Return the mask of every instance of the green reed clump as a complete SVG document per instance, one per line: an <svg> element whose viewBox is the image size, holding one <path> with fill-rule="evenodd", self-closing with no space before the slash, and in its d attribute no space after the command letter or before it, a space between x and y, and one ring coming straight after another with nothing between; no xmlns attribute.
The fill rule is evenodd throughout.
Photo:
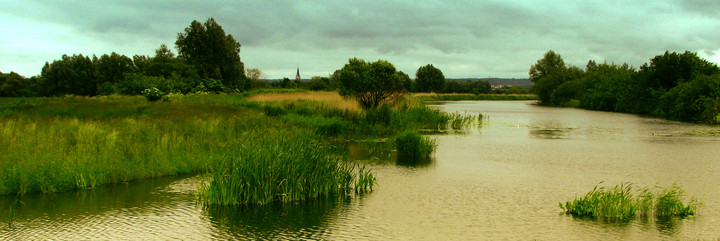
<svg viewBox="0 0 720 241"><path fill-rule="evenodd" d="M242 146L235 155L224 156L217 161L212 168L212 182L200 188L199 195L206 204L232 205L239 204L267 204L275 202L289 202L319 197L352 192L363 192L371 190L374 183L374 176L362 167L358 170L352 165L342 162L337 155L324 146L308 138L308 134L292 135L284 135L277 133L271 133L266 136Z"/></svg>
<svg viewBox="0 0 720 241"><path fill-rule="evenodd" d="M653 192L648 188L641 188L638 192L633 191L633 185L629 183L622 183L621 185L612 187L596 187L584 196L565 203L565 205L559 204L560 208L567 214L582 217L603 218L607 220L625 220L638 216L671 217L673 216L684 217L695 215L701 204L694 196L687 205L683 204L682 199L684 192L680 187L675 184L669 188L665 188L658 192Z"/></svg>
<svg viewBox="0 0 720 241"><path fill-rule="evenodd" d="M429 157L435 149L437 145L434 140L428 139L430 138L423 137L414 131L405 131L397 136L395 139L395 143L398 153L398 158L405 159L425 159Z"/></svg>

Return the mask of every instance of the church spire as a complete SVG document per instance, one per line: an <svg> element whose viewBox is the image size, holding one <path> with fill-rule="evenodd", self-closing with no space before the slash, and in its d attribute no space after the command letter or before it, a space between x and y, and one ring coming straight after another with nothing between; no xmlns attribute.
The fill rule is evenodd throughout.
<svg viewBox="0 0 720 241"><path fill-rule="evenodd" d="M301 79L301 77L299 71L299 67L298 65L296 77L296 81L300 81Z"/></svg>

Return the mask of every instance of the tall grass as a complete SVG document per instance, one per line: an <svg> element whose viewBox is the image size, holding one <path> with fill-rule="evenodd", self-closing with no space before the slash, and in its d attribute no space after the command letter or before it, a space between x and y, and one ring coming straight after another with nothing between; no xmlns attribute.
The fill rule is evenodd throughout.
<svg viewBox="0 0 720 241"><path fill-rule="evenodd" d="M608 220L625 220L638 216L659 217L685 217L695 215L702 204L693 196L688 204L683 204L684 190L675 184L667 188L663 188L658 191L654 192L649 188L642 188L637 191L633 191L633 185L629 183L622 183L621 185L612 187L596 187L584 196L565 203L565 205L559 204L560 208L567 214L582 217L602 218Z"/></svg>
<svg viewBox="0 0 720 241"><path fill-rule="evenodd" d="M112 96L91 98L75 97L12 99L0 99L0 187L0 194L23 194L33 192L54 192L67 190L91 188L101 185L160 176L216 171L216 162L238 160L243 156L252 155L255 151L246 147L261 138L279 138L294 133L310 132L297 142L321 141L323 135L330 135L338 129L347 128L329 123L324 130L315 134L313 130L266 115L255 105L238 95L170 95L167 102L148 102L141 97ZM360 186L367 186L375 179L363 168L361 172L353 172ZM293 160L299 162L319 159L314 158ZM342 163L336 158L327 161ZM272 133L276 134L266 137L262 133ZM306 156L291 156L291 158L301 158Z"/></svg>
<svg viewBox="0 0 720 241"><path fill-rule="evenodd" d="M237 155L220 158L214 165L212 169L212 181L201 188L199 194L205 203L225 205L244 204L266 204L276 202L288 202L351 192L363 192L371 190L375 180L371 173L365 171L364 167L357 168L352 165L340 161L340 157L322 145L312 140L307 133L294 133L289 135L277 133L271 133L260 137L254 141L242 146Z"/></svg>

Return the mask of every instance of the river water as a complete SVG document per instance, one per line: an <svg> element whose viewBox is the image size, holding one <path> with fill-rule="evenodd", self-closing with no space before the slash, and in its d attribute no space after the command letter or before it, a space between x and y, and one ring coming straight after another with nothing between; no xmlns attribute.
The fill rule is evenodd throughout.
<svg viewBox="0 0 720 241"><path fill-rule="evenodd" d="M720 127L682 123L624 114L565 108L540 107L524 101L461 101L457 102L437 102L431 106L445 111L471 115L484 114L483 124L461 132L430 136L437 140L438 146L432 161L415 166L401 165L393 161L394 154L386 148L361 143L348 145L350 159L370 166L378 179L376 189L368 194L347 198L333 198L293 204L231 207L205 207L197 203L195 193L201 177L169 177L115 185L77 192L27 196L22 198L0 197L0 239L20 240L33 239L106 239L115 240L180 239L186 240L227 239L280 239L461 240L527 240L687 240L720 239ZM699 215L686 219L637 219L622 223L576 218L563 214L557 204L584 194L601 182L606 186L629 182L637 186L669 186L676 183L685 189L688 199L692 194L705 203Z"/></svg>

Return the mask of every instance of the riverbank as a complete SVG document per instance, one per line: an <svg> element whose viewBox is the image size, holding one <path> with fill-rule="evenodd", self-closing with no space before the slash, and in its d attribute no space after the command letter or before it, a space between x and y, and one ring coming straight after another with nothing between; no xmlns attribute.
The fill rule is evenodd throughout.
<svg viewBox="0 0 720 241"><path fill-rule="evenodd" d="M284 139L304 145L330 146L328 139L368 139L389 138L407 129L448 128L449 116L419 104L404 102L382 110L362 110L333 105L331 101L298 99L290 100L250 100L244 95L170 95L168 101L148 102L142 97L119 96L36 98L0 98L0 174L0 194L22 194L36 192L46 193L91 188L102 185L163 176L193 173L216 173L225 166L216 164L244 155L249 143L273 143ZM269 149L256 155L275 155ZM329 95L326 91L315 95ZM294 95L298 93L289 92L283 94ZM321 156L329 156L326 151Z"/></svg>
<svg viewBox="0 0 720 241"><path fill-rule="evenodd" d="M495 100L500 101L523 100L538 100L538 96L531 94L447 94L425 93L417 93L412 96L422 101L451 101L474 100Z"/></svg>

